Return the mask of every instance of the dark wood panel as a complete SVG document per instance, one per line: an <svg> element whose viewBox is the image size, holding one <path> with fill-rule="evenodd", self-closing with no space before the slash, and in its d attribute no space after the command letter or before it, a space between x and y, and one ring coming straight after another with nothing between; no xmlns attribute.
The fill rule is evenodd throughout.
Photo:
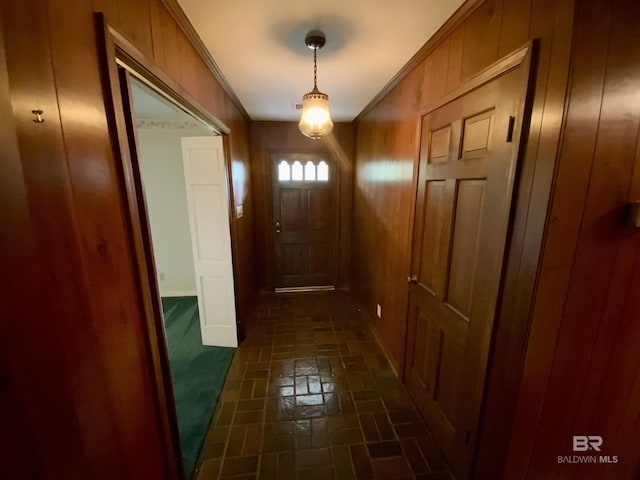
<svg viewBox="0 0 640 480"><path fill-rule="evenodd" d="M629 326L626 309L635 307L630 299L637 296L637 286L632 283L640 236L623 225L625 203L629 197L636 157L640 109L632 100L640 73L640 55L629 38L638 36L640 9L636 2L582 2L577 3L575 55L567 118L551 213L552 220L545 247L540 282L526 362L520 406L521 416L516 424L518 430L536 425L538 437L519 447L530 457L519 462L511 472L524 472L532 478L541 474L590 478L633 478L637 477L640 455L630 444L638 438L627 429L623 435L619 432L632 409L638 414L638 403L630 407L639 367L636 355L625 349L627 340L620 337L620 331L631 337L639 335ZM575 465L558 465L547 458L551 451L571 451L567 442L576 432L597 429L604 441L603 454L620 455L620 464L598 465L588 469ZM542 383L547 395L536 394L524 401L525 390L533 392Z"/></svg>
<svg viewBox="0 0 640 480"><path fill-rule="evenodd" d="M13 188L1 188L16 214L2 224L16 227L11 240L1 244L2 261L13 283L2 288L16 303L6 302L2 317L16 319L0 336L4 383L11 386L2 400L3 411L13 411L12 419L3 419L2 449L13 458L3 469L12 478L171 478L171 455L163 448L159 426L161 417L152 393L154 371L149 361L147 340L141 332L144 319L136 299L138 290L114 151L116 142L110 137L105 111L105 95L99 69L93 10L100 10L150 58L154 49L158 63L180 84L182 69L193 77L188 86L200 102L233 129L226 141L234 175L234 200L245 209L243 219L234 219L232 227L237 239L234 251L242 310L250 310L254 294L252 209L247 121L221 89L219 82L193 53L186 62L178 56L178 35L184 35L164 7L154 0L134 0L129 2L78 0L71 2L43 1L21 5L16 1L2 6L3 39L7 40L10 92L18 133L21 173L15 170L15 160L2 165L5 180L13 173ZM34 124L31 109L44 109L45 123ZM12 250L16 265L4 262ZM3 154L11 152L3 137ZM3 135L11 125L2 121ZM21 242L20 251L15 250L18 237ZM2 90L3 107L8 94Z"/></svg>
<svg viewBox="0 0 640 480"><path fill-rule="evenodd" d="M422 92L421 106L429 104L435 98L439 98L445 94L448 90L448 80L449 74L444 75L443 72L449 72L449 57L450 39L448 36L434 51L432 55L429 56L431 69L428 73L431 79L430 90ZM456 84L459 80L459 69L457 77Z"/></svg>
<svg viewBox="0 0 640 480"><path fill-rule="evenodd" d="M462 68L463 52L465 41L465 23L453 31L449 39L449 49L448 68L446 78L446 91L450 91L459 85L461 80Z"/></svg>
<svg viewBox="0 0 640 480"><path fill-rule="evenodd" d="M47 5L43 2L3 5L3 25L6 44L9 85L23 174L13 181L23 181L29 205L29 213L15 234L26 234L25 253L29 255L37 238L37 256L23 258L27 263L15 265L29 272L30 282L16 285L21 291L21 296L8 298L6 302L24 301L16 305L20 310L7 326L1 349L9 359L7 401L17 408L16 414L24 423L18 426L29 432L30 441L18 445L29 450L18 452L18 456L30 455L25 468L16 478L38 477L43 478L89 476L99 478L101 468L113 462L114 472L126 473L119 455L116 428L104 418L104 411L110 411L108 387L96 337L97 333L86 297L87 289L81 256L82 246L74 216L74 210L53 76L51 52L49 47ZM44 123L34 123L33 108L43 109ZM33 28L34 32L27 42L21 40L24 32ZM97 445L95 450L84 451L85 441ZM68 462L68 451L76 452L76 462ZM77 328L78 319L84 322L85 328ZM20 198L16 196L17 208L20 213ZM82 358L82 369L74 364ZM25 438L17 431L17 438Z"/></svg>
<svg viewBox="0 0 640 480"><path fill-rule="evenodd" d="M146 348L138 348L147 342L142 323L126 321L143 315L136 293L135 272L129 265L111 259L125 259L130 255L126 222L110 213L123 210L117 172L112 157L107 168L101 165L101 159L111 148L102 94L96 42L87 43L83 40L95 34L93 23L85 21L92 18L91 4L84 0L74 0L63 4L54 1L49 3L51 46L59 106L71 186L74 196L84 198L74 211L83 248L81 252L85 274L93 280L86 295L92 314L92 319L104 360L106 382L110 387L112 420L103 421L124 425L118 429L119 437L116 445L121 446L125 462L133 475L161 475L167 465L162 460L163 448L161 430L155 408L148 408L146 416L138 412L154 402L155 395L152 377L135 367L149 361L150 357ZM134 454L134 447L151 435L156 439ZM123 348L137 353L126 357L111 354ZM85 112L82 122L77 121L81 114L77 109L80 102ZM95 222L95 218L103 218L102 222Z"/></svg>
<svg viewBox="0 0 640 480"><path fill-rule="evenodd" d="M531 15L531 4L532 0L502 0L502 13L498 57L500 58L506 55L525 44L532 37L529 32Z"/></svg>
<svg viewBox="0 0 640 480"><path fill-rule="evenodd" d="M159 20L160 35L162 39L161 45L164 51L164 70L178 83L182 82L181 66L179 50L179 38L180 32L178 27L164 5L159 4Z"/></svg>
<svg viewBox="0 0 640 480"><path fill-rule="evenodd" d="M114 25L118 26L120 21L119 6L118 1L110 0L91 0L93 7L94 11L103 13L108 22Z"/></svg>
<svg viewBox="0 0 640 480"><path fill-rule="evenodd" d="M449 276L447 284L447 302L466 317L470 315L473 284L476 268L477 250L481 232L481 217L484 206L486 180L461 180L459 184L456 199L450 258Z"/></svg>
<svg viewBox="0 0 640 480"><path fill-rule="evenodd" d="M535 93L532 99L530 131L524 137L524 154L519 179L505 282L497 325L488 394L493 399L487 406L478 447L477 478L501 478L506 450L509 444L529 325L530 313L564 107L572 37L573 3L544 0L529 3L523 0L518 2L493 2L484 9L486 24L472 19L468 31L480 44L474 44L465 37L462 77L483 69L491 62L532 38L540 38L536 69L534 73ZM408 269L398 260L407 254L411 245L400 232L411 230L414 192L403 176L390 181L379 181L409 160L415 170L418 156L413 140L418 127L417 112L426 106L436 104L446 91L451 39L446 35L438 45L431 45L431 53L388 93L358 117L356 124L356 156L353 253L353 284L396 367L401 367L404 348L406 297L402 292ZM383 320L375 319L375 305L383 299ZM410 207L392 211L392 205L406 205ZM392 312L392 319L385 316L384 311ZM451 33L461 25L452 25ZM477 56L473 49L481 49Z"/></svg>
<svg viewBox="0 0 640 480"><path fill-rule="evenodd" d="M149 0L149 11L153 57L156 64L162 69L166 71L166 62L162 30L162 15L161 11L163 7L161 0Z"/></svg>
<svg viewBox="0 0 640 480"><path fill-rule="evenodd" d="M485 0L466 20L464 26L464 49L461 61L461 80L467 79L498 59L498 55L500 36L500 29L502 17L502 0Z"/></svg>
<svg viewBox="0 0 640 480"><path fill-rule="evenodd" d="M420 248L419 256L421 260L418 273L424 285L437 294L444 295L444 284L443 279L447 262L442 261L444 254L442 250L447 248L449 241L448 237L451 223L451 208L447 208L449 192L446 188L446 180L426 182L424 215L420 228L423 232L421 236L422 240L421 245L414 241L416 248ZM428 225L428 230L423 226Z"/></svg>
<svg viewBox="0 0 640 480"><path fill-rule="evenodd" d="M513 230L509 250L505 284L502 301L491 360L497 373L489 378L483 425L476 470L480 478L498 478L502 476L505 460L503 452L508 449L516 407L530 325L531 310L539 262L539 258L547 216L547 210L558 148L561 120L564 110L572 42L573 2L557 2L553 0L531 2L529 37L538 39L535 95L532 100L531 121L520 176Z"/></svg>
<svg viewBox="0 0 640 480"><path fill-rule="evenodd" d="M118 26L122 31L126 35L147 55L151 57L153 52L150 11L149 4L150 0L117 0L120 20Z"/></svg>

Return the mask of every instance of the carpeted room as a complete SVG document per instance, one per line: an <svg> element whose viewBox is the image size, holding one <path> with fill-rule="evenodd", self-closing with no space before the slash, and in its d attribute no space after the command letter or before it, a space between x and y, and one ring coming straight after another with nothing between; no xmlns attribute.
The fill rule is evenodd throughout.
<svg viewBox="0 0 640 480"><path fill-rule="evenodd" d="M197 258L193 255L198 246L191 219L193 215L188 197L189 186L185 179L185 155L182 139L211 139L213 132L138 81L133 81L132 87L140 170L152 243L158 290L161 298L165 333L185 472L188 476L194 469L201 447L229 368L235 348L211 345L216 343L210 332L206 332L206 318L201 322L202 310L212 306L203 300L199 309L198 294ZM203 327L206 339L203 345Z"/></svg>

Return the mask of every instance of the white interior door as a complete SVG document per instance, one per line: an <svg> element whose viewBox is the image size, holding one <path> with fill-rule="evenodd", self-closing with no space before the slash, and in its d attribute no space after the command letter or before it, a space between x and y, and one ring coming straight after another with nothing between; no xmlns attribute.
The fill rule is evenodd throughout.
<svg viewBox="0 0 640 480"><path fill-rule="evenodd" d="M216 136L182 138L182 148L192 246L195 268L197 297L203 344L216 346L237 347L237 337L235 303L229 218L229 203L222 137Z"/></svg>

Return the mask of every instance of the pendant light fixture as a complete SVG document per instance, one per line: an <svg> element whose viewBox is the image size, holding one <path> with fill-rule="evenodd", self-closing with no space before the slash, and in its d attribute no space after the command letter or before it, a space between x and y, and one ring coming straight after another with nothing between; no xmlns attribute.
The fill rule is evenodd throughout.
<svg viewBox="0 0 640 480"><path fill-rule="evenodd" d="M330 117L329 106L329 99L328 95L319 91L317 87L317 50L323 47L326 41L324 33L317 30L313 30L308 33L305 39L306 45L314 51L314 86L312 91L303 95L302 110L299 128L304 135L313 139L318 139L329 134L333 128L333 124Z"/></svg>

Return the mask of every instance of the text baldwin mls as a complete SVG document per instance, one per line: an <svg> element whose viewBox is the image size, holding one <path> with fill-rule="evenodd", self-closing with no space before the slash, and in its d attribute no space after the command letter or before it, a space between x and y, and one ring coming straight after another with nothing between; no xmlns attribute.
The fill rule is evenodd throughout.
<svg viewBox="0 0 640 480"><path fill-rule="evenodd" d="M558 463L561 464L614 464L618 463L618 456L600 455L574 455L570 456L558 456ZM582 452L589 451L600 452L603 441L602 436L573 436L573 452Z"/></svg>

